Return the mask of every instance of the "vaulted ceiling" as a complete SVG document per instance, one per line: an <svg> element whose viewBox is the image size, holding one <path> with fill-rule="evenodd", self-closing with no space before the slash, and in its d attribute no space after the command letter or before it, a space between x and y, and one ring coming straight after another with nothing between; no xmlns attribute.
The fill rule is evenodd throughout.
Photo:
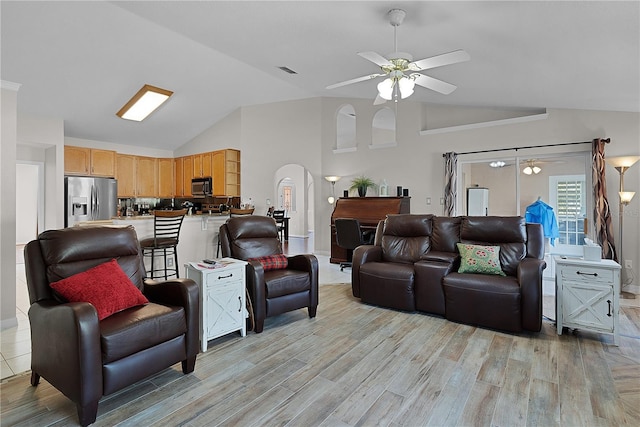
<svg viewBox="0 0 640 427"><path fill-rule="evenodd" d="M21 84L17 110L28 115L64 119L66 136L174 150L241 106L315 97L375 98L377 79L326 91L326 85L379 71L378 67L355 54L362 51L375 51L385 55L393 51L393 28L387 20L387 10L400 7L408 12L404 23L397 29L398 49L420 59L459 49L467 50L472 61L429 70L426 74L459 86L448 96L418 87L411 99L427 103L508 108L561 108L640 112L640 2L480 1L211 1L37 2L1 1L1 79ZM146 82L175 92L171 99L143 123L131 122L116 118L115 112ZM286 66L299 74L286 74L279 67Z"/></svg>

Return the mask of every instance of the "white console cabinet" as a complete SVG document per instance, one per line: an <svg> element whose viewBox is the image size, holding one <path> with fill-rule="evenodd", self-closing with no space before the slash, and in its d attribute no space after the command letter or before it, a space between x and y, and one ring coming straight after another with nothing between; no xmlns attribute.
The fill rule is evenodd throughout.
<svg viewBox="0 0 640 427"><path fill-rule="evenodd" d="M207 351L208 341L238 330L243 338L246 334L245 281L246 275L245 270L246 262L229 258L223 258L216 261L226 264L222 267L210 269L203 267L201 263L191 263L185 264L187 278L194 280L200 286L200 339L202 352Z"/></svg>
<svg viewBox="0 0 640 427"><path fill-rule="evenodd" d="M618 346L619 332L619 323L620 265L612 260L589 261L556 257L556 300L557 334L561 335L564 327L587 330L596 332L612 334L614 343Z"/></svg>

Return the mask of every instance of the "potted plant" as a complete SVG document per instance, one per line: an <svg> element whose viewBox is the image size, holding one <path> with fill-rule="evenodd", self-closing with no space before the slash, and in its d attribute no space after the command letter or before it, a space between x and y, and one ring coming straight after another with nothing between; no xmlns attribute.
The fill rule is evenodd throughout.
<svg viewBox="0 0 640 427"><path fill-rule="evenodd" d="M376 188L376 185L373 180L364 176L360 176L353 179L351 184L350 189L351 190L357 189L359 197L363 197L366 196L367 190L369 188Z"/></svg>

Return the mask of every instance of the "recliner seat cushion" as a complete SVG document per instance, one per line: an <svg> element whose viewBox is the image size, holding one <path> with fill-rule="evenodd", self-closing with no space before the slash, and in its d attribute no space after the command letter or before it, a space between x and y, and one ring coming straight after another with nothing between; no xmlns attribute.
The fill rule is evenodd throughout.
<svg viewBox="0 0 640 427"><path fill-rule="evenodd" d="M111 362L130 355L185 334L187 331L184 308L180 307L171 307L152 303L142 306L134 307L115 314L100 322L101 343L103 363Z"/></svg>
<svg viewBox="0 0 640 427"><path fill-rule="evenodd" d="M491 276L489 281L486 275L478 274L451 273L443 278L443 285L445 296L445 315L447 319L464 323L481 325L492 328L513 331L521 331L521 299L520 288L516 278L512 276Z"/></svg>
<svg viewBox="0 0 640 427"><path fill-rule="evenodd" d="M296 293L310 290L310 277L307 272L283 269L284 270L277 270L265 271L264 275L266 287L266 298L270 299Z"/></svg>
<svg viewBox="0 0 640 427"><path fill-rule="evenodd" d="M409 311L415 311L414 282L415 274L413 264L381 262L371 262L363 264L360 268L360 281L361 283L360 294L362 301L373 304L388 307Z"/></svg>

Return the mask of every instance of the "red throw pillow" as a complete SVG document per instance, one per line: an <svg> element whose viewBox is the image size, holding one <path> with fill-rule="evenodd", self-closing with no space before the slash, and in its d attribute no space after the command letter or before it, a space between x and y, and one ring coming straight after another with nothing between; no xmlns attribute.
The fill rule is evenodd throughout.
<svg viewBox="0 0 640 427"><path fill-rule="evenodd" d="M131 307L148 303L149 301L133 283L119 265L116 260L112 260L56 282L51 283L50 287L70 302L89 302L97 309L99 321L115 313Z"/></svg>
<svg viewBox="0 0 640 427"><path fill-rule="evenodd" d="M278 254L276 255L272 255L260 257L253 258L249 258L248 261L257 261L261 263L265 271L282 269L286 269L288 265L288 261L287 257L283 254Z"/></svg>

